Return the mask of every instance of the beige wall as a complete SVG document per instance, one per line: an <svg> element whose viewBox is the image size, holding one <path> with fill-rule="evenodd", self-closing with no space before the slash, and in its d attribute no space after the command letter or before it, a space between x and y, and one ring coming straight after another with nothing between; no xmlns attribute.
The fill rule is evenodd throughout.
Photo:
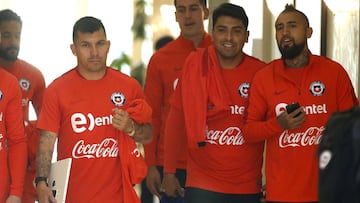
<svg viewBox="0 0 360 203"><path fill-rule="evenodd" d="M151 20L153 31L153 40L154 42L159 38L165 35L170 34L170 31L168 27L164 26L162 26L163 24L161 23L162 19L161 13L160 9L161 5L169 5L173 6L174 2L173 0L153 0L153 5L154 13L152 17L151 16ZM173 18L173 19L175 23L175 15L171 15L173 16L166 16L169 18Z"/></svg>
<svg viewBox="0 0 360 203"><path fill-rule="evenodd" d="M211 13L214 9L222 3L227 2L229 1L227 0L208 0L208 4L210 12L208 27L208 30L210 34L212 29L212 24Z"/></svg>
<svg viewBox="0 0 360 203"><path fill-rule="evenodd" d="M337 13L335 14L329 11L327 19L328 23L327 32L327 55L328 57L337 61L342 64L349 74L359 96L360 85L359 82L359 64L360 60L359 43L360 38L359 31L359 10L353 12L347 13Z"/></svg>

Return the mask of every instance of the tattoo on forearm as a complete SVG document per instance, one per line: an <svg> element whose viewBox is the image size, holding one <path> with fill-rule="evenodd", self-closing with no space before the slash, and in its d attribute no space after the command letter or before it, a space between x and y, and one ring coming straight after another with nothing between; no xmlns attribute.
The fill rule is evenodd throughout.
<svg viewBox="0 0 360 203"><path fill-rule="evenodd" d="M56 135L46 131L42 131L40 135L39 142L39 147L38 149L36 161L37 165L37 175L39 176L43 176L47 177L49 174L54 146Z"/></svg>
<svg viewBox="0 0 360 203"><path fill-rule="evenodd" d="M135 133L139 135L141 135L143 132L142 126L137 124L134 124L135 129Z"/></svg>
<svg viewBox="0 0 360 203"><path fill-rule="evenodd" d="M149 123L145 123L145 124L138 125L140 124L135 124L135 134L134 138L136 142L145 143L143 142L148 142L149 139L151 139L152 133L152 125Z"/></svg>

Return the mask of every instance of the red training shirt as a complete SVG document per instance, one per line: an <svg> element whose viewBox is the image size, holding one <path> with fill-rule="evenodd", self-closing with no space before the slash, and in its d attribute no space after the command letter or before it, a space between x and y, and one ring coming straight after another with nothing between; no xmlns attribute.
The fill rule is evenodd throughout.
<svg viewBox="0 0 360 203"><path fill-rule="evenodd" d="M196 148L187 146L189 151L188 158L186 187L193 187L216 192L231 194L254 194L260 192L261 184L261 174L263 147L263 143L249 143L245 140L241 129L244 122L244 113L248 95L248 90L255 72L264 67L264 62L245 54L244 53L242 62L236 67L232 69L223 69L219 65L214 46L210 46L208 52L210 59L209 65L213 64L219 71L230 96L232 104L228 108L224 114L219 116L211 115L215 119L206 120L206 146ZM181 149L178 143L183 141L186 137L182 133L184 130L184 119L183 108L183 94L192 90L181 91L185 83L193 82L193 88L197 88L197 81L191 81L186 78L182 77L171 100L171 108L166 129L166 134L165 145L166 149L165 160L165 173L174 173L174 168L173 161ZM193 69L202 69L204 49L201 49L189 55L184 66L184 70L190 74L197 71ZM212 108L209 106L204 106L207 110L207 117ZM213 91L206 88L204 91ZM192 136L187 133L187 137ZM196 112L197 108L192 110Z"/></svg>
<svg viewBox="0 0 360 203"><path fill-rule="evenodd" d="M164 165L164 134L166 122L170 107L169 101L182 70L186 57L195 50L193 41L185 39L181 35L178 38L164 46L153 54L148 65L144 90L148 102L151 106L153 110L153 117L152 121L153 129L153 138L151 143L144 145L145 157L146 161L149 166ZM186 165L186 153L181 153L177 159L176 168L185 169ZM202 41L197 47L202 48L209 46L211 43L211 36L205 33ZM183 144L184 151L186 148Z"/></svg>
<svg viewBox="0 0 360 203"><path fill-rule="evenodd" d="M27 136L28 140L28 163L26 176L25 183L24 193L24 197L23 201L35 201L37 193L33 185L33 181L36 174L36 157L38 142L39 133L36 128L34 121L29 122L29 106L31 101L35 111L36 115L38 115L40 111L42 102L43 95L45 88L45 81L43 76L39 69L30 64L23 60L17 59L16 61L4 69L14 75L18 80L22 93L22 105L23 115L25 127L25 132Z"/></svg>
<svg viewBox="0 0 360 203"><path fill-rule="evenodd" d="M64 74L51 83L45 92L43 105L38 122L38 128L48 131L58 133L58 141L57 150L58 160L71 157L73 160L70 175L66 203L73 203L101 202L114 203L122 202L123 195L121 191L123 186L121 174L121 166L120 161L122 155L118 154L119 150L118 138L121 132L113 127L111 123L113 114L112 109L116 107L121 108L135 99L145 99L141 86L136 80L118 71L111 68L107 68L107 72L103 78L99 80L87 80L82 77L75 68Z"/></svg>
<svg viewBox="0 0 360 203"><path fill-rule="evenodd" d="M15 77L4 70L0 67L0 73L1 77L0 84L0 175L0 202L5 202L9 195L15 195L21 197L23 192L24 181L27 159L27 151L26 144L27 140L25 135L21 109L21 92L19 86Z"/></svg>
<svg viewBox="0 0 360 203"><path fill-rule="evenodd" d="M281 59L275 60L257 73L253 79L249 101L247 124L245 125L244 130L245 139L249 141L258 141L267 139L266 160L266 199L269 201L292 202L309 202L318 201L318 163L317 148L324 131L326 123L330 116L335 112L345 110L358 104L351 82L344 68L339 64L327 58L310 54L310 59L308 65L298 70L294 70L285 67ZM277 117L281 112L285 110L285 105L298 101L305 108L306 114L306 120L299 129L291 130L285 130L281 128L277 121Z"/></svg>

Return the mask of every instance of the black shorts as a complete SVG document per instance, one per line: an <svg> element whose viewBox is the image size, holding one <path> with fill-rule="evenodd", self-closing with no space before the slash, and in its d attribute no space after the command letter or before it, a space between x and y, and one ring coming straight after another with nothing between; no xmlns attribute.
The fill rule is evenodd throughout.
<svg viewBox="0 0 360 203"><path fill-rule="evenodd" d="M268 203L281 203L281 202L267 201L265 202ZM304 202L307 203L319 203L317 202Z"/></svg>
<svg viewBox="0 0 360 203"><path fill-rule="evenodd" d="M263 199L262 193L254 194L227 194L210 191L196 188L187 187L185 190L185 203L261 203L262 197Z"/></svg>

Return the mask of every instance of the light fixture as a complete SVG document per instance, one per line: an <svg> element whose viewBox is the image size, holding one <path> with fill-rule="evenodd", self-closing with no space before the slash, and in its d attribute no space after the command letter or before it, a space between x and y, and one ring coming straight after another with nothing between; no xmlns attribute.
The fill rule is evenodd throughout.
<svg viewBox="0 0 360 203"><path fill-rule="evenodd" d="M343 13L357 11L359 10L359 0L340 0L342 1L336 0L324 0L324 1L329 9L335 14L338 13Z"/></svg>
<svg viewBox="0 0 360 203"><path fill-rule="evenodd" d="M268 7L271 12L274 16L278 16L282 10L283 11L285 9L285 5L287 4L291 4L294 5L294 0L266 0L267 7Z"/></svg>

